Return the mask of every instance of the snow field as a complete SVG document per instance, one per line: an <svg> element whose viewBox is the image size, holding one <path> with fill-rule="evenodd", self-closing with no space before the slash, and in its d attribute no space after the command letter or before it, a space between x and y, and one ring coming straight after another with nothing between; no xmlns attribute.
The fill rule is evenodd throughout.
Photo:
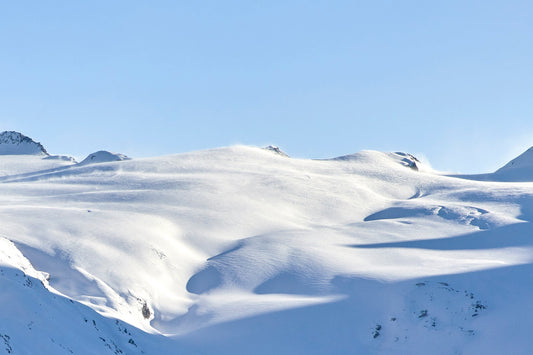
<svg viewBox="0 0 533 355"><path fill-rule="evenodd" d="M88 339L84 348L70 344L75 335L34 337L34 343L77 353L98 353L106 343L108 351L140 352L141 343L147 353L277 353L294 354L325 353L485 353L505 347L519 354L533 348L525 333L531 317L517 318L517 311L530 312L530 307L524 304L533 291L526 281L532 270L533 183L527 182L501 182L501 171L490 181L439 174L405 154L366 151L336 159L315 161L295 159L257 148L238 146L162 157L76 165L63 160L44 160L38 156L0 156L0 220L3 251L20 262L7 265L10 283L17 279L12 270L33 270L30 276L42 280L42 272L50 273L49 289L27 289L20 282L2 293L11 299L23 295L20 307L34 307L39 302L54 306L53 296L65 301L57 327L72 328ZM18 319L14 310L0 326L0 334L8 335L13 353L25 353L19 336L32 317ZM84 328L86 314L108 327L100 345ZM114 333L120 326L135 330L135 348L128 339ZM47 328L45 317L36 309L40 329Z"/></svg>

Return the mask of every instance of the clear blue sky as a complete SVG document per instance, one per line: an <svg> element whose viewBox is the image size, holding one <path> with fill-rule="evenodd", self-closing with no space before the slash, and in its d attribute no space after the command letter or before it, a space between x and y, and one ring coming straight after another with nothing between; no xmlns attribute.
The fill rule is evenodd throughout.
<svg viewBox="0 0 533 355"><path fill-rule="evenodd" d="M136 157L162 155L241 143L255 145L277 144L290 155L305 158L326 158L368 149L422 153L436 169L465 172L492 171L533 144L533 1L132 1L124 1L11 1L0 4L0 130L18 130L43 143L51 153L71 154L80 158L102 148Z"/></svg>

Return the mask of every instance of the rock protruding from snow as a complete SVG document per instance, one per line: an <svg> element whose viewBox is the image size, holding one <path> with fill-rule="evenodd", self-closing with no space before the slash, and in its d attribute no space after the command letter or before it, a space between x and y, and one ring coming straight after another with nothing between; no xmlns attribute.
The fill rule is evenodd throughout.
<svg viewBox="0 0 533 355"><path fill-rule="evenodd" d="M42 155L47 156L49 155L45 148L38 142L36 142L32 139L18 132L12 131L5 131L0 134L0 155Z"/></svg>
<svg viewBox="0 0 533 355"><path fill-rule="evenodd" d="M278 147L273 145L270 145L262 149L267 150L273 152L277 154L285 157L289 157L289 155L284 152Z"/></svg>
<svg viewBox="0 0 533 355"><path fill-rule="evenodd" d="M114 153L107 151L99 151L88 155L80 164L89 164L98 163L111 162L118 161L128 160L132 159L123 154L118 153Z"/></svg>

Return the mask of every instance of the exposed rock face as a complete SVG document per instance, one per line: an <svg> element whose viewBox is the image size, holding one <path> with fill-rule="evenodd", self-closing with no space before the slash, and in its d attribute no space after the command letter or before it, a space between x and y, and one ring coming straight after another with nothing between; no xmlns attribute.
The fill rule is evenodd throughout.
<svg viewBox="0 0 533 355"><path fill-rule="evenodd" d="M262 148L264 149L273 152L277 154L285 157L289 157L289 155L288 155L284 152L278 147L277 146L269 145L269 146Z"/></svg>
<svg viewBox="0 0 533 355"><path fill-rule="evenodd" d="M45 148L38 142L36 142L32 139L18 132L12 131L5 131L0 134L0 155L38 155L49 156L49 155Z"/></svg>
<svg viewBox="0 0 533 355"><path fill-rule="evenodd" d="M144 302L142 309L142 314L145 319L149 319L151 315L151 312L146 302Z"/></svg>

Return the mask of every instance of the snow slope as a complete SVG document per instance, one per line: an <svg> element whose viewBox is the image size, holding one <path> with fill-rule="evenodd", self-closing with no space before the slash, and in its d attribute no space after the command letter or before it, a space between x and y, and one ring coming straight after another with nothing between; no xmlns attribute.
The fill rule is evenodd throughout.
<svg viewBox="0 0 533 355"><path fill-rule="evenodd" d="M2 155L0 164L6 164L0 179L0 263L2 284L0 298L11 305L0 319L0 352L29 354L45 348L49 354L76 353L219 354L313 354L336 353L426 354L467 354L532 353L533 344L528 333L533 321L531 277L533 273L533 182L478 181L466 177L442 175L425 167L410 154L367 151L331 160L296 160L266 149L238 146L161 157L65 166L43 170L22 159L11 175ZM23 285L29 278L33 287Z"/></svg>
<svg viewBox="0 0 533 355"><path fill-rule="evenodd" d="M533 146L526 151L499 169L492 173L468 175L456 175L453 177L459 177L465 179L484 181L518 182L529 182L533 181Z"/></svg>
<svg viewBox="0 0 533 355"><path fill-rule="evenodd" d="M512 160L507 164L495 172L494 175L496 175L499 180L506 181L533 181L533 146L516 158Z"/></svg>

